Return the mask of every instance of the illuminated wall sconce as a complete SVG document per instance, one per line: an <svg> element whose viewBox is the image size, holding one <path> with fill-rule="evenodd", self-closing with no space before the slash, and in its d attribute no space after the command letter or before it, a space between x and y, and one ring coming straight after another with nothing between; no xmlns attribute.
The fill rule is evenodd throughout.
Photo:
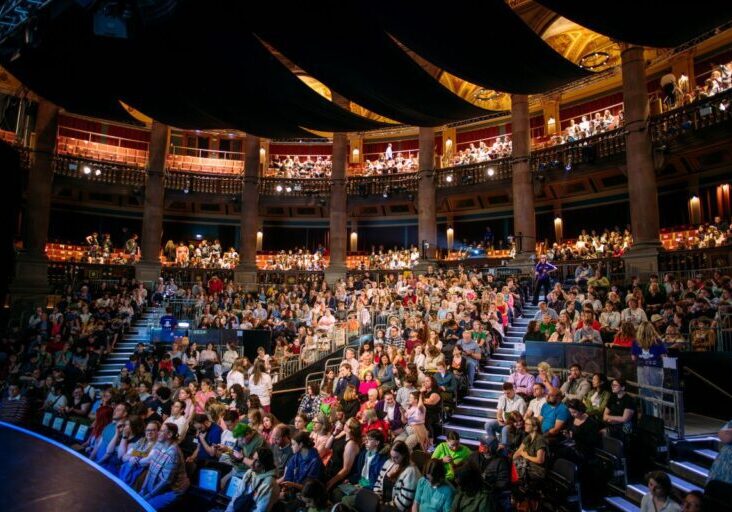
<svg viewBox="0 0 732 512"><path fill-rule="evenodd" d="M352 163L359 163L360 161L360 151L357 147L352 150L352 154L351 159Z"/></svg>
<svg viewBox="0 0 732 512"><path fill-rule="evenodd" d="M549 117L547 121L547 130L548 134L552 134L556 133L556 119L553 117Z"/></svg>
<svg viewBox="0 0 732 512"><path fill-rule="evenodd" d="M451 251L453 250L454 240L454 230L452 227L448 227L446 231L447 243L448 250Z"/></svg>
<svg viewBox="0 0 732 512"><path fill-rule="evenodd" d="M717 199L718 215L724 218L728 218L730 215L731 206L730 201L730 184L723 184L718 186L716 191Z"/></svg>
<svg viewBox="0 0 732 512"><path fill-rule="evenodd" d="M453 145L453 142L451 138L447 138L445 144L446 149L451 149Z"/></svg>
<svg viewBox="0 0 732 512"><path fill-rule="evenodd" d="M260 159L260 163L265 163L266 161L266 156L267 152L265 148L263 146L259 151Z"/></svg>
<svg viewBox="0 0 732 512"><path fill-rule="evenodd" d="M260 229L256 234L256 250L258 251L262 251L263 243L263 233Z"/></svg>
<svg viewBox="0 0 732 512"><path fill-rule="evenodd" d="M554 220L555 237L557 242L561 242L563 238L563 221L561 217L556 217Z"/></svg>
<svg viewBox="0 0 732 512"><path fill-rule="evenodd" d="M694 196L689 200L690 222L695 225L701 224L702 220L701 209L701 205L700 200L698 196Z"/></svg>
<svg viewBox="0 0 732 512"><path fill-rule="evenodd" d="M358 236L357 232L353 231L350 235L350 252L357 252L358 250Z"/></svg>

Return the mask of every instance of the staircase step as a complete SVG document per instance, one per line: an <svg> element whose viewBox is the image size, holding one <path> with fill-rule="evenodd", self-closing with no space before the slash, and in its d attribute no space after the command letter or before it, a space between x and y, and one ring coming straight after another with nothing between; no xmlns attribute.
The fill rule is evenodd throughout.
<svg viewBox="0 0 732 512"><path fill-rule="evenodd" d="M708 460L706 461L712 462L719 456L719 452L715 450L707 449L699 449L694 451L694 453L702 458Z"/></svg>
<svg viewBox="0 0 732 512"><path fill-rule="evenodd" d="M451 424L455 423L460 424L466 424L466 426L471 426L477 428L482 427L489 418L457 414L453 414L450 418Z"/></svg>
<svg viewBox="0 0 732 512"><path fill-rule="evenodd" d="M474 439L467 438L463 438L461 437L460 443L462 444L470 447L476 449L479 447L479 441ZM448 441L445 435L441 435L436 438L440 442Z"/></svg>
<svg viewBox="0 0 732 512"><path fill-rule="evenodd" d="M611 510L616 510L624 512L640 512L640 508L626 499L622 497L616 496L610 497L605 497L605 501L611 508Z"/></svg>
<svg viewBox="0 0 732 512"><path fill-rule="evenodd" d="M473 383L477 385L483 383L485 388L488 382L493 385L498 384L498 389L500 389L502 384L505 380L506 376L505 375L491 374L484 373L475 376L477 377Z"/></svg>
<svg viewBox="0 0 732 512"><path fill-rule="evenodd" d="M444 429L458 432L461 438L477 440L482 436L485 435L485 430L482 428L469 427L460 425L456 425L451 423L443 424Z"/></svg>
<svg viewBox="0 0 732 512"><path fill-rule="evenodd" d="M495 409L487 407L475 405L465 404L460 404L455 411L457 414L461 414L467 416L472 416L480 418L484 421L489 418L495 418Z"/></svg>
<svg viewBox="0 0 732 512"><path fill-rule="evenodd" d="M491 356L489 360L489 364L498 363L496 362L505 363L510 363L512 366L520 357L520 353L513 353L509 354L503 353L496 353Z"/></svg>
<svg viewBox="0 0 732 512"><path fill-rule="evenodd" d="M503 391L488 389L484 389L476 387L470 390L469 396L473 396L485 398L492 399L496 400L496 404Z"/></svg>
<svg viewBox="0 0 732 512"><path fill-rule="evenodd" d="M648 491L648 487L643 484L629 484L626 488L626 496L628 500L633 502L639 505L643 497Z"/></svg>
<svg viewBox="0 0 732 512"><path fill-rule="evenodd" d="M672 484L672 487L680 491L684 494L694 490L698 491L703 492L703 488L685 480L673 474L669 474L670 479Z"/></svg>
<svg viewBox="0 0 732 512"><path fill-rule="evenodd" d="M677 475L688 481L701 486L705 485L709 473L708 469L688 461L683 461L683 462L672 460L670 463L671 470Z"/></svg>
<svg viewBox="0 0 732 512"><path fill-rule="evenodd" d="M506 367L489 364L482 367L485 371L494 373L495 374L510 375L511 371L511 368L507 366Z"/></svg>

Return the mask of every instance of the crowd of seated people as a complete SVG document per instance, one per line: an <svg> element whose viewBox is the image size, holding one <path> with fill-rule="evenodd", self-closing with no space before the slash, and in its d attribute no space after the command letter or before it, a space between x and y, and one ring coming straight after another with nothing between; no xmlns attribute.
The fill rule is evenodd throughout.
<svg viewBox="0 0 732 512"><path fill-rule="evenodd" d="M373 249L367 258L360 258L357 270L395 270L412 269L419 263L420 255L418 248L414 246L408 249L392 249L386 250L381 245L378 250Z"/></svg>
<svg viewBox="0 0 732 512"><path fill-rule="evenodd" d="M622 438L632 426L635 404L617 379L608 391L600 375L584 383L581 368L572 369L565 383L544 364L534 378L521 363L505 385L498 425L489 425L479 451L472 454L452 432L440 443L441 423L474 383L478 367L498 347L511 318L521 316L525 299L516 281L486 273L428 268L424 275L396 274L381 283L351 276L330 289L318 280L303 285L262 287L257 293L247 293L232 284L208 283L195 293L205 306L206 325L223 313L241 329L250 325L269 328L276 343L272 353L259 350L254 362L242 356L234 344L221 351L212 346L200 347L181 339L169 347L139 344L112 387L96 390L88 385L89 370L80 372L85 355L101 344L95 335L83 342L78 326L91 317L98 324L122 322L148 303L147 291L131 282L92 298L85 287L65 300L51 318L38 311L23 330L3 339L2 379L10 396L18 397L31 408L91 420L91 437L77 448L134 487L156 508L179 500L203 468L220 472L222 492L233 479L234 492L228 508L269 506L278 501L290 509L340 502L342 507L353 507L356 494L372 492L385 508L402 511L429 509L437 502L444 511L459 503L508 511L511 500L535 501L553 459L560 456L584 465L602 429ZM373 340L347 349L337 369L327 372L321 382L310 382L293 418L272 415L272 369L278 359L307 354L339 320L353 333L373 332ZM729 301L729 278L717 275L709 283L690 283L678 294L679 284L667 277L667 297L682 298L697 319L716 302ZM620 316L646 329L636 342L642 349L650 331L633 298L642 295L648 308L661 301L655 286L648 285L648 299L637 281ZM556 316L577 317L594 330L597 303L571 289ZM54 330L54 319L70 316L68 333L60 347L44 341ZM569 430L577 445L565 454L559 446ZM19 408L3 400L0 417ZM685 318L672 307L671 323ZM155 288L148 297L153 304L159 299ZM511 460L516 467L517 477L511 482ZM109 314L118 295L116 315ZM663 351L651 349L654 356L663 357ZM592 470L579 473L592 479Z"/></svg>
<svg viewBox="0 0 732 512"><path fill-rule="evenodd" d="M304 156L285 156L275 155L270 164L270 172L273 176L292 179L302 178L306 179L311 178L327 178L331 177L332 163L330 155Z"/></svg>
<svg viewBox="0 0 732 512"><path fill-rule="evenodd" d="M589 234L584 228L575 241L554 242L546 251L547 259L551 261L560 261L586 259L596 259L621 256L633 245L633 238L628 226L623 231L617 226L611 230L605 228L601 234L592 229Z"/></svg>
<svg viewBox="0 0 732 512"><path fill-rule="evenodd" d="M365 278L349 278L331 290L318 282L308 286L271 286L249 295L234 287L202 287L209 319L223 310L242 325L248 317L271 327L277 343L272 355L261 351L254 362L241 358L233 345L221 353L213 346L199 347L181 340L168 349L140 344L113 387L95 391L67 365L54 370L49 386L36 395L31 385L20 379L39 356L27 352L21 336L9 348L8 379L19 384L22 397L36 396L59 414L67 414L61 403L69 403L79 382L92 406L72 412L93 422L91 439L78 448L129 483L157 508L179 499L201 468L216 468L229 479L243 476L235 495L248 492L250 481L272 470L270 500L294 501L306 485L321 485L333 501L345 501L363 487L372 489L383 501L400 510L409 510L413 503L430 503L438 487L446 507L464 491L469 499L492 500L461 477L461 464L468 454L453 434L443 445L437 441L444 412L473 383L479 360L493 350L505 326L503 318L520 311L520 299L512 279L502 283L491 276L430 270L422 277L400 275L382 285ZM283 425L270 413L271 379L268 373L276 356L306 352L319 331L325 331L340 319L355 323L360 333L377 326L374 343L347 350L337 377L329 374L322 384L308 389L312 399L295 418L280 418L293 425ZM379 464L365 474L361 471L376 451L382 453ZM36 337L39 327L32 323L24 336ZM433 447L440 460L424 465ZM477 476L481 466L477 462L469 468ZM268 461L264 473L256 459ZM416 466L411 460L415 453L422 458ZM94 301L97 310L107 303ZM307 484L311 476L321 483ZM158 292L150 290L151 302Z"/></svg>
<svg viewBox="0 0 732 512"><path fill-rule="evenodd" d="M205 238L197 242L192 242L186 243L182 241L177 244L172 240L168 240L163 249L163 257L168 265L184 268L234 269L238 264L239 260L239 254L232 246L228 251L224 251L220 242L217 238L211 244Z"/></svg>
<svg viewBox="0 0 732 512"><path fill-rule="evenodd" d="M366 159L363 169L363 176L374 176L415 172L419 169L418 155L411 152L392 152L389 146L386 152L382 154L377 158L372 160Z"/></svg>
<svg viewBox="0 0 732 512"><path fill-rule="evenodd" d="M505 135L496 138L494 142L489 145L484 141L480 141L477 146L473 142L466 148L458 152L453 159L452 165L465 165L503 158L509 157L512 152L512 142L509 136Z"/></svg>
<svg viewBox="0 0 732 512"><path fill-rule="evenodd" d="M630 348L636 351L649 350L653 345L653 351L674 353L680 350L716 351L716 329L720 306L732 305L730 277L716 271L710 280L699 276L684 283L678 280L671 274L665 274L661 282L657 275L651 275L647 283L641 283L636 277L626 291L612 285L602 276L585 275L577 280L578 284L565 291L560 282L547 294L546 301L539 302L539 310L529 325L525 339L535 341L585 343Z"/></svg>
<svg viewBox="0 0 732 512"><path fill-rule="evenodd" d="M281 251L268 257L266 260L263 270L276 270L287 271L291 270L312 271L323 271L327 265L324 256L325 250L321 247L319 250L311 252L305 249L296 249L288 251Z"/></svg>
<svg viewBox="0 0 732 512"><path fill-rule="evenodd" d="M732 244L732 231L728 222L718 216L714 218L714 222L700 225L691 236L681 237L675 241L675 248L679 250L688 250L701 249L725 246Z"/></svg>

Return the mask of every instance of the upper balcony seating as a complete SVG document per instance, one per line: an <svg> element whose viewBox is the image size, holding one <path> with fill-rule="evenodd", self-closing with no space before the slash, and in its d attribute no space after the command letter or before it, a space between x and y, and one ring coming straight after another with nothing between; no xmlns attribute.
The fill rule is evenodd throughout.
<svg viewBox="0 0 732 512"><path fill-rule="evenodd" d="M219 158L205 158L196 156L169 154L167 160L167 167L169 170L178 171L208 173L225 174L241 174L244 170L244 161L231 159Z"/></svg>
<svg viewBox="0 0 732 512"><path fill-rule="evenodd" d="M114 145L95 142L59 135L57 139L57 153L65 155L77 156L86 159L120 163L132 166L143 168L147 165L148 155L148 150L130 148Z"/></svg>

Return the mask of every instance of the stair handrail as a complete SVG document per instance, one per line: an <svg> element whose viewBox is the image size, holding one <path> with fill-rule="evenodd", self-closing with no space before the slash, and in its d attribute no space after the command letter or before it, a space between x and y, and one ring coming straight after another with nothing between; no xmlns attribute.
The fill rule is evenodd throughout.
<svg viewBox="0 0 732 512"><path fill-rule="evenodd" d="M684 366L684 372L691 375L696 377L703 382L722 394L728 398L732 399L732 394L731 394L706 378L701 375L693 369Z"/></svg>

